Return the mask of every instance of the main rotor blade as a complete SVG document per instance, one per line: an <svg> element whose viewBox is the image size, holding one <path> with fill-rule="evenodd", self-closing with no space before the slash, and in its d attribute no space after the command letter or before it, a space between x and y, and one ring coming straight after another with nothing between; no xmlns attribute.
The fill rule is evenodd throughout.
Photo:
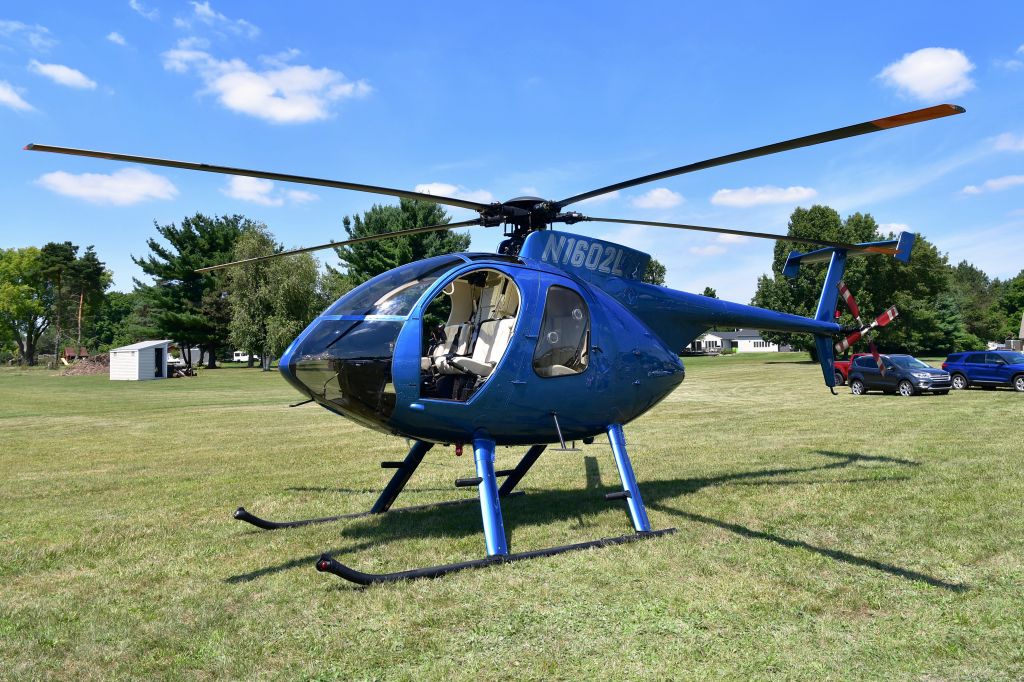
<svg viewBox="0 0 1024 682"><path fill-rule="evenodd" d="M480 225L479 219L472 220L446 224L420 227L379 234L360 237L348 240L331 242L315 246L294 249L273 254L249 258L227 263L196 269L195 273L204 273L238 265L257 262L279 257L306 253L336 247L381 240L395 237L408 236L430 232L454 229L462 227Z"/></svg>
<svg viewBox="0 0 1024 682"><path fill-rule="evenodd" d="M889 255L895 255L899 252L896 247L866 246L814 239L796 237L771 233L766 233L714 227L651 221L597 217L583 217L581 221L603 222L672 228L706 232L728 234L781 241L788 241L842 249L852 251L861 251Z"/></svg>
<svg viewBox="0 0 1024 682"><path fill-rule="evenodd" d="M280 173L213 165L115 153L37 144L27 144L24 150L49 152L168 167L257 178L359 191L424 201L480 211L489 208L488 204L406 190Z"/></svg>
<svg viewBox="0 0 1024 682"><path fill-rule="evenodd" d="M611 192L675 176L743 160L764 156L780 152L856 136L957 114L964 113L965 109L957 105L944 104L814 134L697 162L675 168L625 181L587 192L560 201L556 204L559 209L570 204Z"/></svg>

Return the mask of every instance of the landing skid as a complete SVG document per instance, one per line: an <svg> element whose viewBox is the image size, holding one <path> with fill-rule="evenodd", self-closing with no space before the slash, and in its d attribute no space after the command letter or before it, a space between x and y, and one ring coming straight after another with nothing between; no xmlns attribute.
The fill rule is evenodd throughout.
<svg viewBox="0 0 1024 682"><path fill-rule="evenodd" d="M525 552L491 556L469 561L389 573L365 573L354 569L325 554L320 557L316 564L317 571L331 573L357 584L368 585L426 578L435 578L459 571L536 558L553 556L574 551L624 544L674 533L676 528L668 528L663 530L639 532L617 537L607 538Z"/></svg>
<svg viewBox="0 0 1024 682"><path fill-rule="evenodd" d="M317 571L330 573L360 585L366 585L424 578L435 578L457 571L556 555L574 551L623 544L673 533L675 528L652 531L627 452L621 425L613 424L606 429L623 489L605 496L609 500L625 500L635 532L627 535L516 553L509 552L502 516L501 499L523 493L512 490L538 459L547 445L533 445L513 470L495 471L495 441L482 435L474 439L473 445L477 477L456 480L456 486L478 488L487 557L481 559L396 572L376 574L357 571L326 554L321 555L316 564ZM381 467L398 469L370 511L365 512L284 522L265 520L250 513L241 507L235 511L234 518L267 530L296 527L371 516L390 512L403 512L460 505L475 501L466 499L413 506L392 510L391 506L432 444L416 440L403 462L383 462ZM499 488L497 480L501 476L505 483Z"/></svg>

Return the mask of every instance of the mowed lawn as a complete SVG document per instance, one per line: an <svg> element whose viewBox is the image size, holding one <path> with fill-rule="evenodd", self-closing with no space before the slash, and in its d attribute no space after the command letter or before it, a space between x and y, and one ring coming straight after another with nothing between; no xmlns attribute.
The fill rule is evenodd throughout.
<svg viewBox="0 0 1024 682"><path fill-rule="evenodd" d="M687 381L663 403L625 429L634 464L654 527L679 529L672 537L456 574L440 579L361 589L313 568L323 550L362 570L384 571L477 558L485 551L475 504L264 533L230 518L236 506L279 520L368 509L389 474L378 462L404 456L406 442L365 430L316 406L287 407L300 397L275 373L235 368L204 372L199 378L139 383L11 369L0 373L0 678L110 679L114 678L523 679L1021 679L1024 672L1024 396L1005 389L920 397L830 395L816 367L797 354L687 359ZM610 448L600 440L578 452L547 452L523 482L527 494L503 505L512 548L519 551L622 534L631 530L622 502L604 502L603 494L619 488ZM453 488L453 478L474 475L472 458L437 446L416 474L398 506L472 496L476 490ZM522 449L499 450L499 469L514 466Z"/></svg>

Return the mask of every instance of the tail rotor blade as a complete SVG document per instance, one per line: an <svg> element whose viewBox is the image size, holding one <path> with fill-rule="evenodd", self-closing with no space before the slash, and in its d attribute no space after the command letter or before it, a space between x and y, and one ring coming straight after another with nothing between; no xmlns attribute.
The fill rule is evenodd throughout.
<svg viewBox="0 0 1024 682"><path fill-rule="evenodd" d="M869 349L882 376L886 376L886 369L880 355L874 342L869 343Z"/></svg>
<svg viewBox="0 0 1024 682"><path fill-rule="evenodd" d="M887 325L898 316L898 312L897 307L893 306L877 317L873 324L879 327L883 327Z"/></svg>
<svg viewBox="0 0 1024 682"><path fill-rule="evenodd" d="M861 338L863 334L863 330L858 330L850 334L835 345L835 351L837 355L842 354Z"/></svg>
<svg viewBox="0 0 1024 682"><path fill-rule="evenodd" d="M840 281L838 287L840 294L853 316L857 319L859 324L863 325L860 314L859 308L855 299L844 282Z"/></svg>

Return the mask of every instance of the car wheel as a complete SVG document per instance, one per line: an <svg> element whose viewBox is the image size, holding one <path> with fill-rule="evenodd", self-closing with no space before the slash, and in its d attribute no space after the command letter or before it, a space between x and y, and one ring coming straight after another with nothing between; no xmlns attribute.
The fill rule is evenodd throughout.
<svg viewBox="0 0 1024 682"><path fill-rule="evenodd" d="M952 385L954 389L960 390L964 390L968 388L969 384L968 380L964 375L960 374L954 374L952 377Z"/></svg>
<svg viewBox="0 0 1024 682"><path fill-rule="evenodd" d="M866 391L865 385L862 381L858 379L854 379L850 384L851 393L855 395L863 395Z"/></svg>
<svg viewBox="0 0 1024 682"><path fill-rule="evenodd" d="M905 380L899 381L898 388L899 394L904 397L908 397L914 395L915 391L913 386L910 381Z"/></svg>
<svg viewBox="0 0 1024 682"><path fill-rule="evenodd" d="M835 385L840 386L845 384L845 379L841 372L836 371L834 374Z"/></svg>
<svg viewBox="0 0 1024 682"><path fill-rule="evenodd" d="M1013 378L1013 386L1016 391L1020 392L1024 392L1024 374L1020 374Z"/></svg>

